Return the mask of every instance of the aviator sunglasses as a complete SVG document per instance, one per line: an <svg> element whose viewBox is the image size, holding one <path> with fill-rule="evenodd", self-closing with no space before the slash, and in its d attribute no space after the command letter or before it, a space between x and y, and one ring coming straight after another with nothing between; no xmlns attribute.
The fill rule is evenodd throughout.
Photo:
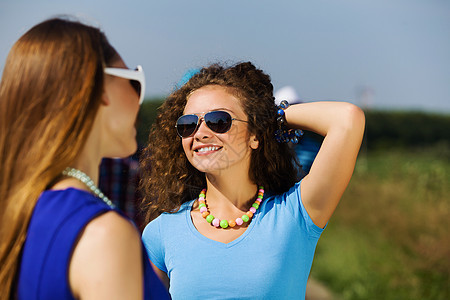
<svg viewBox="0 0 450 300"><path fill-rule="evenodd" d="M175 125L177 132L180 137L185 138L192 136L197 130L200 124L200 120L203 119L207 127L216 133L220 134L225 133L230 130L233 121L247 122L247 121L234 118L226 111L211 111L199 116L195 114L189 114L179 117Z"/></svg>
<svg viewBox="0 0 450 300"><path fill-rule="evenodd" d="M139 97L139 104L142 104L144 98L145 90L145 77L144 72L142 66L138 65L135 70L126 69L122 68L105 68L104 71L107 74L127 79L129 79L131 85L137 93Z"/></svg>

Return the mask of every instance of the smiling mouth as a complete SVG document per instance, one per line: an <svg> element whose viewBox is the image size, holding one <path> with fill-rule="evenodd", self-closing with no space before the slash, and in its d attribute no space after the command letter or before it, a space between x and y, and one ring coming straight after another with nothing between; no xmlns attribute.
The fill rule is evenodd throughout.
<svg viewBox="0 0 450 300"><path fill-rule="evenodd" d="M212 146L210 147L205 147L199 148L195 150L194 151L194 152L203 154L216 151L220 150L223 147Z"/></svg>

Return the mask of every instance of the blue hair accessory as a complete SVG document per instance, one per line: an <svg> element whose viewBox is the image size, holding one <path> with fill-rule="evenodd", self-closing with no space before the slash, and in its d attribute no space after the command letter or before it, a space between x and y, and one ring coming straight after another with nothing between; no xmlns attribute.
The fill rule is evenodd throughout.
<svg viewBox="0 0 450 300"><path fill-rule="evenodd" d="M277 118L278 128L275 132L275 138L277 142L282 143L290 143L297 144L302 137L304 133L301 129L291 129L286 126L285 111L283 111L289 107L288 101L282 100L277 108Z"/></svg>
<svg viewBox="0 0 450 300"><path fill-rule="evenodd" d="M194 75L198 74L201 70L196 68L192 69L190 69L187 71L185 73L178 83L176 84L177 88L180 88L190 80Z"/></svg>

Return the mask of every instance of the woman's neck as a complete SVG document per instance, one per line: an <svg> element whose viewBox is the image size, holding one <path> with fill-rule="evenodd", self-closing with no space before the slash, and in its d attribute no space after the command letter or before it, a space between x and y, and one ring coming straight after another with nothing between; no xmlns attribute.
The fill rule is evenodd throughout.
<svg viewBox="0 0 450 300"><path fill-rule="evenodd" d="M207 192L206 197L209 207L215 207L219 209L227 209L227 207L232 206L241 210L248 210L248 206L251 201L253 201L257 191L257 184L253 183L248 177L237 176L233 177L229 176L218 176L206 175L207 187Z"/></svg>
<svg viewBox="0 0 450 300"><path fill-rule="evenodd" d="M99 170L101 159L97 152L91 150L88 143L86 143L73 163L67 167L74 168L84 173L93 181L96 186L98 186L99 176ZM51 189L55 190L66 189L72 187L89 191L89 188L85 184L78 180L73 178L66 177L62 180L56 183Z"/></svg>

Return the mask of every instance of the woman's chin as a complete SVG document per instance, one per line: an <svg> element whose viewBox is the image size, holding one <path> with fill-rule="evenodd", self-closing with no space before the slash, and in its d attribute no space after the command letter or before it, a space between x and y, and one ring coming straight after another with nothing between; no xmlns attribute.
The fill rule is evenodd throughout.
<svg viewBox="0 0 450 300"><path fill-rule="evenodd" d="M106 157L113 158L125 158L130 156L136 153L138 147L137 146L137 142L135 141L133 142L131 142L125 145L123 145L122 149L109 153L108 154Z"/></svg>

